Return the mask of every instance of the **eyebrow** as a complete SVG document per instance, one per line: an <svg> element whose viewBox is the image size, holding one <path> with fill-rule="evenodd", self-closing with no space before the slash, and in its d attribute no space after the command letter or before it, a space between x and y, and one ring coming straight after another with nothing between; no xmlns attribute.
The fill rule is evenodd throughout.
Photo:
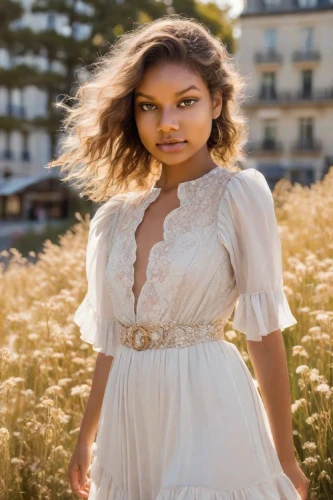
<svg viewBox="0 0 333 500"><path fill-rule="evenodd" d="M200 90L197 86L193 85L190 85L190 86L180 91L176 92L175 93L176 96L179 96L184 93L191 89ZM149 95L141 92L137 92L135 95L135 97L141 96L144 97L151 99L154 99L154 96Z"/></svg>

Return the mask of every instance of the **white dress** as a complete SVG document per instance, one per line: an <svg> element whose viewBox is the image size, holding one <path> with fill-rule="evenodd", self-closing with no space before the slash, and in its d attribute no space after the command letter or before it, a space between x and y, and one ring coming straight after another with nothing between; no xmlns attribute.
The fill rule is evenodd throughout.
<svg viewBox="0 0 333 500"><path fill-rule="evenodd" d="M162 324L174 321L186 325L212 321L219 318L229 319L234 309L233 328L244 333L249 340L260 341L272 331L296 324L283 289L281 248L272 195L264 175L252 168L236 173L219 166L197 179L180 183L178 187L180 206L168 214L164 222L164 239L153 246L149 256L146 281L138 298L137 315L134 310L133 280L136 255L135 231L142 220L146 209L158 196L162 189L154 186L143 192L133 192L114 196L100 207L91 221L86 260L88 287L87 295L75 313L74 320L80 328L82 339L93 344L93 350L115 356L106 387L90 472L91 480L89 500L297 500L301 498L292 482L284 472L278 459L264 406L249 370L235 345L225 340L205 340L186 347L149 348L139 351L120 342L120 324Z"/></svg>

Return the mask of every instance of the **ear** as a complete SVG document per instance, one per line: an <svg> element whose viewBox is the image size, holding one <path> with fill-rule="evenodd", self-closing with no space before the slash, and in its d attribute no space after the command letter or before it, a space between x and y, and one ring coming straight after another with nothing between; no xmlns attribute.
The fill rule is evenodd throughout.
<svg viewBox="0 0 333 500"><path fill-rule="evenodd" d="M213 98L212 117L214 119L218 118L221 112L223 103L222 95L222 91L221 90L217 90L215 93Z"/></svg>

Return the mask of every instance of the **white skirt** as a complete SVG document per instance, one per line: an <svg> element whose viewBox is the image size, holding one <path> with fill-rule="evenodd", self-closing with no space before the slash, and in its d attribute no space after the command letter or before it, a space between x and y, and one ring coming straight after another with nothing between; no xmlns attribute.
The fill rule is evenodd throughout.
<svg viewBox="0 0 333 500"><path fill-rule="evenodd" d="M113 364L106 387L90 473L91 481L89 500L300 500L300 496L292 482L284 472L278 459L263 402L246 365L235 345L226 341L207 341L197 343L189 347L150 349L139 351L121 345Z"/></svg>

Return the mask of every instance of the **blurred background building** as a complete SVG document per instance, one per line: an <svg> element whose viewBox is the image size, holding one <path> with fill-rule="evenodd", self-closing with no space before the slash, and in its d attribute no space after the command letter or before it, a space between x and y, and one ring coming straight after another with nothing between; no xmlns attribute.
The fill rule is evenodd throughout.
<svg viewBox="0 0 333 500"><path fill-rule="evenodd" d="M91 18L92 8L79 1L75 2L77 15L70 18L70 12L55 12L47 8L47 2L28 0L2 0L0 7L0 172L0 220L38 220L41 216L51 220L66 218L75 207L76 192L61 184L58 169L47 170L46 165L61 145L60 114L53 104L60 100L63 92L71 87L76 66L81 65L78 61L71 61L70 42L73 41L73 56L78 56L76 46L90 37L91 27L86 21ZM80 18L86 22L81 24Z"/></svg>
<svg viewBox="0 0 333 500"><path fill-rule="evenodd" d="M304 185L308 185L322 178L333 163L333 0L248 0L244 9L239 18L240 36L236 55L241 73L247 80L246 97L244 108L249 121L249 141L247 147L248 158L247 167L252 166L263 172L271 187L282 177Z"/></svg>
<svg viewBox="0 0 333 500"><path fill-rule="evenodd" d="M59 125L59 115L51 105L61 97L62 90L67 90L68 78L72 83L72 74L69 73L65 55L59 53L66 48L59 43L69 37L77 41L88 38L90 34L89 25L74 22L72 26L68 15L48 11L38 10L38 5L44 3L31 0L22 0L15 2L3 0L2 12L6 6L8 10L4 15L0 25L6 23L2 31L0 51L0 174L1 178L21 176L39 176L47 173L45 166L59 145L62 136L57 129ZM77 1L77 9L89 13L87 5Z"/></svg>

